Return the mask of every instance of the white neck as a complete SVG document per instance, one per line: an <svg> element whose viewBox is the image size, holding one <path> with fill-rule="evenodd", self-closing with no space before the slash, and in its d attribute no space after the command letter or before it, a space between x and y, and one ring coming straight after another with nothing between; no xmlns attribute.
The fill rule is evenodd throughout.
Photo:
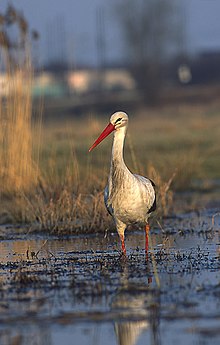
<svg viewBox="0 0 220 345"><path fill-rule="evenodd" d="M113 164L115 168L124 168L125 166L123 155L124 139L125 139L126 131L127 128L126 127L122 127L114 132L114 138L113 143L112 150L111 167Z"/></svg>
<svg viewBox="0 0 220 345"><path fill-rule="evenodd" d="M123 156L123 152L124 142L126 131L126 127L122 127L114 132L114 137L112 149L111 165L109 177L109 185L108 183L109 191L109 197L111 200L111 197L116 191L118 187L116 186L120 186L122 185L124 180L125 180L125 176L129 176L129 171L124 162Z"/></svg>

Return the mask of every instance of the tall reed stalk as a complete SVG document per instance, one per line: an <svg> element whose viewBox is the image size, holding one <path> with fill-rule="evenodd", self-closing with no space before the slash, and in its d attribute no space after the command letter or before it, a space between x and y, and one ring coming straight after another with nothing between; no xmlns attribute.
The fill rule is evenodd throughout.
<svg viewBox="0 0 220 345"><path fill-rule="evenodd" d="M35 169L32 157L32 138L31 129L32 103L31 88L33 73L30 56L26 54L25 61L15 69L11 67L6 53L5 55L7 68L5 78L6 76L7 93L5 97L0 99L0 120L1 124L0 147L0 169L1 189L3 193L10 193L28 191L37 183L37 169Z"/></svg>

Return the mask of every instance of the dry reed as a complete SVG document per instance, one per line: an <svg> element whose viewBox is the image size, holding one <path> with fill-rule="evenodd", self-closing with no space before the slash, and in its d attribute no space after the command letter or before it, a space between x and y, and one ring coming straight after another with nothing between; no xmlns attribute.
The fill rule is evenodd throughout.
<svg viewBox="0 0 220 345"><path fill-rule="evenodd" d="M31 123L31 82L32 78L31 67L28 63L25 70L21 69L16 71L14 75L8 75L9 94L1 108L1 122L3 125L1 140L1 163L1 182L4 192L10 193L22 191L29 191L32 187L36 185L37 177L35 174L35 169L32 157L32 146Z"/></svg>
<svg viewBox="0 0 220 345"><path fill-rule="evenodd" d="M174 171L168 181L163 181L162 177L161 176L152 164L149 164L148 169L148 175L154 182L156 186L157 202L157 216L161 217L166 216L168 215L173 205L173 192L171 189L171 185L176 175L176 171Z"/></svg>

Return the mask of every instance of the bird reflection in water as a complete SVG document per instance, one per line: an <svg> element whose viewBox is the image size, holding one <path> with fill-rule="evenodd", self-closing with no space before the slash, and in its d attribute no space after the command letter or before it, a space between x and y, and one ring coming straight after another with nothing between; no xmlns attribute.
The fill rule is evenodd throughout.
<svg viewBox="0 0 220 345"><path fill-rule="evenodd" d="M138 339L143 332L148 330L150 339L151 339L150 344L156 345L160 345L159 321L160 301L158 290L151 288L152 279L149 275L149 270L146 285L129 282L129 272L128 261L124 261L122 264L121 286L117 293L114 297L111 306L115 316L115 320L114 327L117 339L118 345L134 345L137 343ZM149 269L149 265L147 261L146 263Z"/></svg>

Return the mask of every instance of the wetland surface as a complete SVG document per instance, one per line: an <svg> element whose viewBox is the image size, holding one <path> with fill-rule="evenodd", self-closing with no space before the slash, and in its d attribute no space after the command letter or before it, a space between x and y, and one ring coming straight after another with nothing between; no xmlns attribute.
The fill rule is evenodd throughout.
<svg viewBox="0 0 220 345"><path fill-rule="evenodd" d="M217 208L211 208L198 213L190 213L167 219L163 226L163 232L159 227L151 232L149 257L146 261L144 249L144 231L126 232L127 259L122 258L119 249L119 241L116 233L108 233L105 238L103 234L60 238L53 236L19 233L12 228L2 227L0 250L1 263L0 268L1 275L0 288L1 299L0 304L0 344L32 345L85 344L118 344L122 345L145 344L220 344L220 234L220 215Z"/></svg>

